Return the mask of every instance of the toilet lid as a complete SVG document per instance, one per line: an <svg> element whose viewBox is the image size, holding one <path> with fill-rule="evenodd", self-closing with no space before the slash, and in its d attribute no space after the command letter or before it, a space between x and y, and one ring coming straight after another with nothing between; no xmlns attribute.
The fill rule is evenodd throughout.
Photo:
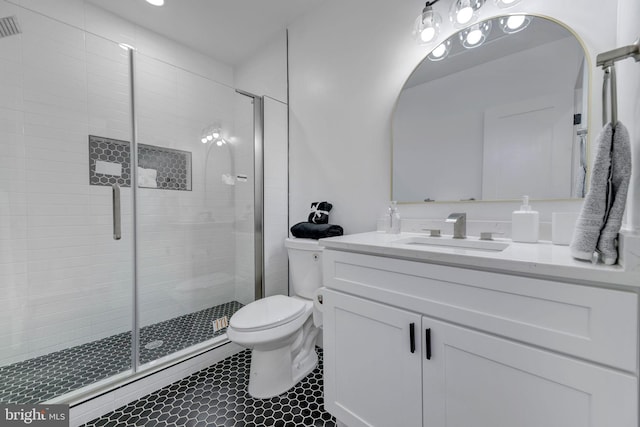
<svg viewBox="0 0 640 427"><path fill-rule="evenodd" d="M230 326L234 329L241 331L258 331L281 325L290 322L304 313L306 304L298 299L281 295L275 295L255 301L240 309L231 317Z"/></svg>

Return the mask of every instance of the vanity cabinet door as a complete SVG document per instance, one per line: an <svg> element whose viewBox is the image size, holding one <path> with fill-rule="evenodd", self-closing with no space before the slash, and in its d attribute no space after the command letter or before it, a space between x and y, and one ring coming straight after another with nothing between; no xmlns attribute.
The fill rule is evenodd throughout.
<svg viewBox="0 0 640 427"><path fill-rule="evenodd" d="M323 293L324 317L325 408L338 419L350 427L367 426L390 427L413 427L422 425L421 337L420 332L421 316L416 314L338 292L328 290Z"/></svg>
<svg viewBox="0 0 640 427"><path fill-rule="evenodd" d="M430 343L424 340L423 380L424 388L424 425L430 427L579 427L594 426L638 427L638 380L633 376L599 366L450 324L423 317L422 336L430 329ZM430 344L430 360L425 359Z"/></svg>

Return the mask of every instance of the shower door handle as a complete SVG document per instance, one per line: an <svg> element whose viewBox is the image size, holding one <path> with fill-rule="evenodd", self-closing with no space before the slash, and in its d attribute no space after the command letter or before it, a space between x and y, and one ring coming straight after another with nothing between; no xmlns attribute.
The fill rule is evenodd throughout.
<svg viewBox="0 0 640 427"><path fill-rule="evenodd" d="M120 188L117 183L112 185L112 198L113 220L113 240L121 240L121 207Z"/></svg>

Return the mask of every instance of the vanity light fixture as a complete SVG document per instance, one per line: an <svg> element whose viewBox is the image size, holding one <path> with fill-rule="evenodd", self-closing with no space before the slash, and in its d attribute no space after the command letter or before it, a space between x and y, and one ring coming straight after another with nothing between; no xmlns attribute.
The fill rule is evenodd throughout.
<svg viewBox="0 0 640 427"><path fill-rule="evenodd" d="M431 51L431 52L428 56L429 60L436 62L445 59L448 55L451 49L451 41L448 39L443 42Z"/></svg>
<svg viewBox="0 0 640 427"><path fill-rule="evenodd" d="M498 7L503 8L508 8L513 6L519 3L522 0L495 0L495 3Z"/></svg>
<svg viewBox="0 0 640 427"><path fill-rule="evenodd" d="M478 24L475 24L467 28L460 32L460 40L462 44L465 48L470 49L478 47L482 45L486 40L492 28L492 24L490 20L489 21L485 21Z"/></svg>
<svg viewBox="0 0 640 427"><path fill-rule="evenodd" d="M163 6L164 4L164 0L146 0L148 3L154 6Z"/></svg>
<svg viewBox="0 0 640 427"><path fill-rule="evenodd" d="M202 131L201 143L205 144L209 142L219 140L221 135L221 131L219 127L209 127Z"/></svg>
<svg viewBox="0 0 640 427"><path fill-rule="evenodd" d="M450 11L450 19L454 26L458 28L466 26L474 22L478 19L478 11L484 4L486 0L455 0L452 4Z"/></svg>
<svg viewBox="0 0 640 427"><path fill-rule="evenodd" d="M514 34L523 30L528 27L531 22L531 17L523 15L510 15L512 16L502 17L499 20L499 24L505 34Z"/></svg>
<svg viewBox="0 0 640 427"><path fill-rule="evenodd" d="M442 20L440 14L434 11L432 6L439 0L432 0L426 2L425 6L420 15L415 19L413 34L417 42L422 45L434 42L437 38Z"/></svg>

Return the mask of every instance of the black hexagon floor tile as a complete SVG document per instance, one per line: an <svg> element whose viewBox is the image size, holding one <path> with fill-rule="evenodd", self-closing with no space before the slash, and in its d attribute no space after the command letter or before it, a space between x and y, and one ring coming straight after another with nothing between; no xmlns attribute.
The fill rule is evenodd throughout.
<svg viewBox="0 0 640 427"><path fill-rule="evenodd" d="M131 351L131 334L127 332L6 366L0 367L0 403L38 403L80 388L130 369ZM140 335L140 362L144 364L224 333L224 329L213 332L212 321L225 315L229 318L243 305L238 302L234 301L141 328Z"/></svg>
<svg viewBox="0 0 640 427"><path fill-rule="evenodd" d="M84 427L113 426L177 427L249 427L335 427L336 420L324 410L323 383L323 354L321 349L317 348L319 363L315 370L288 391L270 399L254 399L247 392L251 354L249 350L245 350L222 361L88 423Z"/></svg>

